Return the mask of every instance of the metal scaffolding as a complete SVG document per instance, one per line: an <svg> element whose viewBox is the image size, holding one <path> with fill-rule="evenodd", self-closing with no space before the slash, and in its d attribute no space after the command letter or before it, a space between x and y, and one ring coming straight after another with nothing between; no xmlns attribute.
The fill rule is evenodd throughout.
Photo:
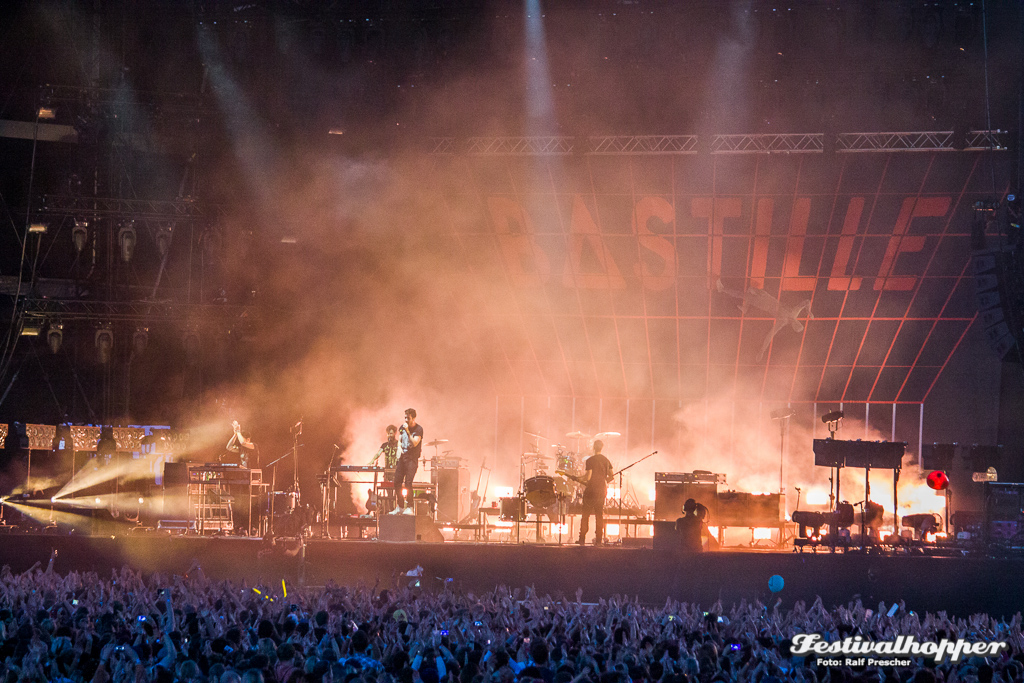
<svg viewBox="0 0 1024 683"><path fill-rule="evenodd" d="M698 139L697 135L635 135L633 136L606 136L589 138L590 154L601 155L654 154L696 154Z"/></svg>
<svg viewBox="0 0 1024 683"><path fill-rule="evenodd" d="M824 134L817 133L807 134L754 134L716 135L712 137L711 151L716 154L771 153L821 153L824 149Z"/></svg>

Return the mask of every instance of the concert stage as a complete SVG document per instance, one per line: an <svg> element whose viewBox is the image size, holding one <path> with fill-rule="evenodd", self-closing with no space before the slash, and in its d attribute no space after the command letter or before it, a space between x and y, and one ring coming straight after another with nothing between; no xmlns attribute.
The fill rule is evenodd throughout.
<svg viewBox="0 0 1024 683"><path fill-rule="evenodd" d="M344 585L381 583L381 587L412 580L401 576L418 565L423 568L421 585L432 590L451 578L457 590L482 592L501 584L511 587L534 585L539 592L573 597L580 587L586 602L618 593L638 597L647 604L662 604L667 597L708 606L720 598L726 607L743 599L773 600L768 588L769 576L782 575L786 585L778 595L786 606L821 595L827 607L861 597L868 607L904 599L908 610L1009 615L1024 609L1024 584L1008 579L1024 572L1024 559L857 554L795 553L788 551L731 550L681 557L647 548L466 543L396 543L349 540L282 541L275 545L258 538L178 536L152 534L95 536L14 532L4 536L0 545L0 562L18 573L48 559L52 550L57 549L56 571L97 571L102 575L126 565L144 572L186 574L197 560L208 578L258 582L279 592L282 579L291 590L300 586L321 586L331 580Z"/></svg>

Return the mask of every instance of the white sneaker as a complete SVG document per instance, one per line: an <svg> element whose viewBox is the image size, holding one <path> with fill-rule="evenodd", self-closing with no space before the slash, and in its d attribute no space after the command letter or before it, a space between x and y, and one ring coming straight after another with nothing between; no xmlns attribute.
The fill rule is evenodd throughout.
<svg viewBox="0 0 1024 683"><path fill-rule="evenodd" d="M393 515L397 515L402 513L403 509L397 507L395 508L386 514Z"/></svg>
<svg viewBox="0 0 1024 683"><path fill-rule="evenodd" d="M403 510L402 514L407 515L414 515L415 513L412 507L408 507Z"/></svg>

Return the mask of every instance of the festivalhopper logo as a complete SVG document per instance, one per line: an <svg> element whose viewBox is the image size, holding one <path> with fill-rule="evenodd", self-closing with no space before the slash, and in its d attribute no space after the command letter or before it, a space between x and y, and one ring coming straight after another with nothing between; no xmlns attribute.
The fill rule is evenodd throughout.
<svg viewBox="0 0 1024 683"><path fill-rule="evenodd" d="M931 658L938 663L947 658L954 662L965 656L987 657L996 655L1008 645L1004 642L971 642L964 639L933 641L917 641L914 636L899 636L893 641L871 641L859 636L847 637L841 640L828 642L819 634L799 634L792 637L791 655L795 656L820 655L829 659L819 659L818 663L828 666L855 666L859 665L878 666L909 666L913 658L924 657Z"/></svg>

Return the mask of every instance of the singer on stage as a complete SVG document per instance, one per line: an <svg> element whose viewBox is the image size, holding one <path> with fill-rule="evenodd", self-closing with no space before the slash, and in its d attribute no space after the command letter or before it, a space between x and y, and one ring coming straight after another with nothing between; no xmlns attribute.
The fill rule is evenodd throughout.
<svg viewBox="0 0 1024 683"><path fill-rule="evenodd" d="M405 411L405 421L399 429L399 440L401 451L395 470L395 480L394 484L397 501L397 507L390 514L414 514L412 499L413 495L413 481L417 471L424 431L421 425L417 424L415 409L410 408ZM403 497L403 489L408 493Z"/></svg>

